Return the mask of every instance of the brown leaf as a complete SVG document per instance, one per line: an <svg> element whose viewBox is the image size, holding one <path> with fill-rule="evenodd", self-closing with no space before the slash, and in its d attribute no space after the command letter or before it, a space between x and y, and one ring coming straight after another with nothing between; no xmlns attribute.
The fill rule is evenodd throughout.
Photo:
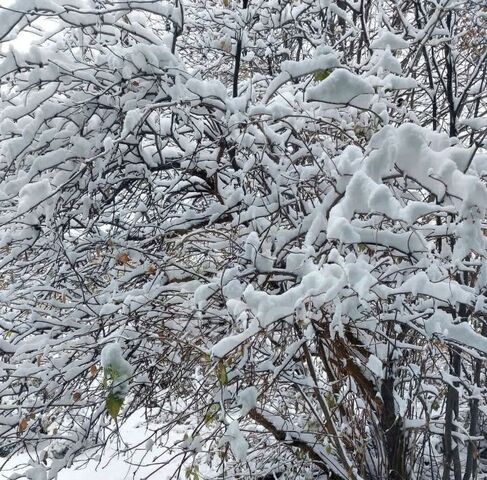
<svg viewBox="0 0 487 480"><path fill-rule="evenodd" d="M117 257L117 263L120 265L124 265L128 264L130 260L130 256L126 252L121 254Z"/></svg>
<svg viewBox="0 0 487 480"><path fill-rule="evenodd" d="M78 402L81 398L81 393L77 391L75 391L74 393L73 391L72 397L75 402Z"/></svg>
<svg viewBox="0 0 487 480"><path fill-rule="evenodd" d="M28 421L24 416L19 422L18 429L20 433L22 433L27 429L28 425Z"/></svg>
<svg viewBox="0 0 487 480"><path fill-rule="evenodd" d="M97 369L96 365L92 365L90 368L90 373L92 377L96 377L97 373L98 373L98 369Z"/></svg>
<svg viewBox="0 0 487 480"><path fill-rule="evenodd" d="M149 275L154 275L157 271L157 269L155 265L150 265L147 270L146 273Z"/></svg>

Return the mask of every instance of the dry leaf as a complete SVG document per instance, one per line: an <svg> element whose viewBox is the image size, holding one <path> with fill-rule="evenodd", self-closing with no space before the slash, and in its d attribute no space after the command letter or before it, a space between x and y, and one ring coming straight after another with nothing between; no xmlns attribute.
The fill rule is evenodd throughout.
<svg viewBox="0 0 487 480"><path fill-rule="evenodd" d="M97 369L96 365L92 365L90 368L90 373L92 377L96 377L97 373L98 373L98 369Z"/></svg>
<svg viewBox="0 0 487 480"><path fill-rule="evenodd" d="M120 265L124 265L129 263L130 259L129 255L125 252L126 253L120 254L117 258L117 263Z"/></svg>
<svg viewBox="0 0 487 480"><path fill-rule="evenodd" d="M19 432L22 433L26 430L28 426L28 422L26 418L25 417L20 420L18 427Z"/></svg>

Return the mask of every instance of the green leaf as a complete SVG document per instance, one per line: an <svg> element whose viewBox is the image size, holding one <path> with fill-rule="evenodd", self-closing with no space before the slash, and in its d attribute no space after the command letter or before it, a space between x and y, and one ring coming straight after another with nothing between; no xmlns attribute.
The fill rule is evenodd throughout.
<svg viewBox="0 0 487 480"><path fill-rule="evenodd" d="M117 395L111 393L107 396L106 401L106 409L110 416L114 419L116 419L121 408L123 404L123 398L121 398Z"/></svg>
<svg viewBox="0 0 487 480"><path fill-rule="evenodd" d="M367 251L368 247L367 245L362 243L358 243L356 246L357 250L362 253Z"/></svg>
<svg viewBox="0 0 487 480"><path fill-rule="evenodd" d="M116 380L116 379L120 377L120 373L115 369L110 366L108 366L103 369L103 379L102 384L105 389L109 388L108 387L108 383L111 379L112 382Z"/></svg>
<svg viewBox="0 0 487 480"><path fill-rule="evenodd" d="M215 403L208 408L208 409L205 415L204 420L205 425L208 425L213 421L219 410L219 404Z"/></svg>
<svg viewBox="0 0 487 480"><path fill-rule="evenodd" d="M317 81L322 81L326 79L331 73L331 70L329 69L325 69L327 70L318 70L314 75L314 80Z"/></svg>
<svg viewBox="0 0 487 480"><path fill-rule="evenodd" d="M105 368L108 375L112 380L116 380L120 375L120 374L117 370L110 366Z"/></svg>
<svg viewBox="0 0 487 480"><path fill-rule="evenodd" d="M193 480L199 480L199 466L195 465L194 466L186 468L185 475L186 479Z"/></svg>
<svg viewBox="0 0 487 480"><path fill-rule="evenodd" d="M226 369L224 362L220 360L217 366L217 377L221 385L227 385L228 383L228 377Z"/></svg>

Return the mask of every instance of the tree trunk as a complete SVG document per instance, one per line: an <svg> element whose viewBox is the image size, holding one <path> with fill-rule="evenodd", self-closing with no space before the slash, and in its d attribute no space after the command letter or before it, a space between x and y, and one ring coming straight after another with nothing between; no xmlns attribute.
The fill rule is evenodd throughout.
<svg viewBox="0 0 487 480"><path fill-rule="evenodd" d="M388 468L387 480L402 480L406 478L405 445L405 440L402 420L396 412L394 396L394 383L395 379L389 368L388 376L384 379L381 388L381 393L384 404L382 416L382 427L385 438L385 448L387 456Z"/></svg>

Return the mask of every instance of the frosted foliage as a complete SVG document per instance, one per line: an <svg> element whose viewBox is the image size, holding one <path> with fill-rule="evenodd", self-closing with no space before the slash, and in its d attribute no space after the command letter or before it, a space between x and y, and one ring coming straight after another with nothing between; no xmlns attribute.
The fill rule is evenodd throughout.
<svg viewBox="0 0 487 480"><path fill-rule="evenodd" d="M101 352L101 366L112 376L114 383L113 392L119 396L123 397L127 394L128 388L128 382L133 372L133 370L129 362L123 358L122 348L118 343L114 343L105 346Z"/></svg>
<svg viewBox="0 0 487 480"><path fill-rule="evenodd" d="M105 464L113 451L132 477L207 479L473 480L485 477L487 316L486 16L483 2L303 0L8 0L0 5L0 448L3 475L18 479L52 480L88 463ZM140 425L133 437L125 431L134 422Z"/></svg>

